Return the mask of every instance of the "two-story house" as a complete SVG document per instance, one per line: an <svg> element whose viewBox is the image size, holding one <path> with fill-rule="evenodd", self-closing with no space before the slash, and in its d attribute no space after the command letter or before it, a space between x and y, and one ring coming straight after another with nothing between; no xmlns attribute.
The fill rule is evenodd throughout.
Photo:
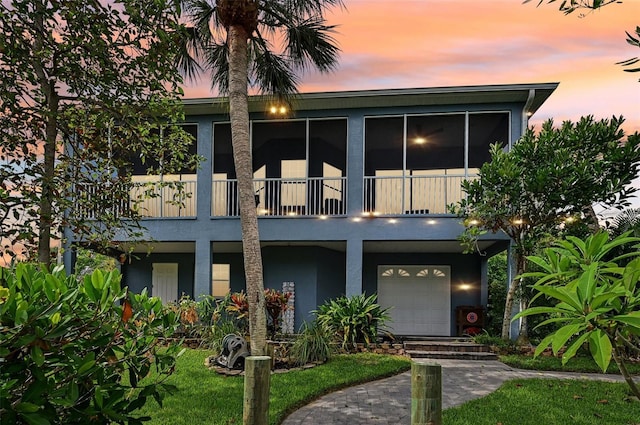
<svg viewBox="0 0 640 425"><path fill-rule="evenodd" d="M475 254L465 254L457 238L464 229L459 218L447 213L447 205L462 199L461 180L473 178L482 164L490 159L489 144L498 143L508 149L526 129L529 118L557 88L557 83L547 83L315 93L301 94L293 112L254 98L250 102L251 135L255 195L263 253L265 287L283 289L283 283L293 282L295 293L295 327L312 317L310 312L326 300L346 294L377 293L380 305L393 307L391 328L398 335L456 335L455 308L464 305L487 305L486 259L509 246L506 235L484 235ZM202 294L222 296L245 288L236 178L232 156L230 125L224 98L185 99L186 116L185 128L195 136L197 153L206 158L200 169L162 178L183 181L191 197L180 207L162 201L172 197L171 192L147 201L145 225L154 250L147 256L147 246L132 247L137 254L123 263L124 284L135 292L147 287L152 294L170 302L185 293L197 299ZM141 170L133 181L154 179Z"/></svg>

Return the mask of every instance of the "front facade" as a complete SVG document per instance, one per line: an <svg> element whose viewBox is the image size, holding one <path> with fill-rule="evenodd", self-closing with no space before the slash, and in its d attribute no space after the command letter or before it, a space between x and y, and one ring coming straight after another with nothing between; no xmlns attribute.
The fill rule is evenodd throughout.
<svg viewBox="0 0 640 425"><path fill-rule="evenodd" d="M489 144L498 143L507 150L525 131L528 119L552 93L558 84L503 85L302 94L291 113L257 99L250 101L251 134L255 196L263 254L265 287L295 291L294 329L312 318L312 311L326 300L343 295L378 293L378 303L391 307L392 331L398 335L450 336L460 332L455 313L462 306L485 306L487 301L486 265L488 257L508 247L505 235L485 235L476 254L464 254L457 239L463 229L459 219L449 214L446 206L462 198L461 180L474 177L481 164L489 160ZM232 156L229 119L223 99L186 99L186 129L195 136L197 153L205 159L198 171L162 177L182 181L190 197L180 207L163 201L172 197L169 189L145 204L148 217L144 221L153 250L147 256L147 246L133 247L136 254L122 264L125 283L134 292L145 288L165 301L177 300L184 293L196 299L201 295L222 296L245 288L236 179ZM141 173L133 182L154 179Z"/></svg>

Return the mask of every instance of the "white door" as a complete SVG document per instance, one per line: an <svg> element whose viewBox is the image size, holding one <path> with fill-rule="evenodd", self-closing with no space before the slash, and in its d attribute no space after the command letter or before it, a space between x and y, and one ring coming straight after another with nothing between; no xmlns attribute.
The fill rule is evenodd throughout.
<svg viewBox="0 0 640 425"><path fill-rule="evenodd" d="M450 336L451 330L451 317L450 266L378 266L378 303L384 307L391 307L390 313L391 319L389 326L392 332L398 335Z"/></svg>
<svg viewBox="0 0 640 425"><path fill-rule="evenodd" d="M177 301L178 297L178 263L153 263L152 268L152 295L160 298L165 303Z"/></svg>

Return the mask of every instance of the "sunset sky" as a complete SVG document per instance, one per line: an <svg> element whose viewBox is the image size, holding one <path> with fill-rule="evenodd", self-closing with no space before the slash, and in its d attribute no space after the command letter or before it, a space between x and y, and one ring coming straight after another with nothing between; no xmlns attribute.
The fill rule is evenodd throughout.
<svg viewBox="0 0 640 425"><path fill-rule="evenodd" d="M624 0L622 4L613 4L580 18L578 11L566 16L557 10L557 3L536 7L537 0L524 4L519 0L345 0L346 10L333 10L329 16L330 22L339 26L336 37L342 50L339 68L330 75L308 74L303 77L302 92L519 83L560 82L559 88L533 117L531 123L536 124L552 116L557 122L566 119L577 120L580 116L592 114L599 119L622 114L626 119L625 128L627 132L640 130L640 73L626 73L616 62L640 55L640 49L627 45L625 31L632 33L640 22L640 0ZM186 87L186 97L208 97L216 94L209 89L209 83L204 80Z"/></svg>

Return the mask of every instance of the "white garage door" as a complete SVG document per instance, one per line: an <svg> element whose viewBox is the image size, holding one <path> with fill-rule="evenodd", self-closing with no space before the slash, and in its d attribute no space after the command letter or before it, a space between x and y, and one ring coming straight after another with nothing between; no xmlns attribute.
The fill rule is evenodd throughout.
<svg viewBox="0 0 640 425"><path fill-rule="evenodd" d="M451 328L450 321L451 313L450 270L449 266L394 266L378 266L378 303L384 307L391 307L390 315L392 320L389 324L393 333L399 335L450 336Z"/></svg>

